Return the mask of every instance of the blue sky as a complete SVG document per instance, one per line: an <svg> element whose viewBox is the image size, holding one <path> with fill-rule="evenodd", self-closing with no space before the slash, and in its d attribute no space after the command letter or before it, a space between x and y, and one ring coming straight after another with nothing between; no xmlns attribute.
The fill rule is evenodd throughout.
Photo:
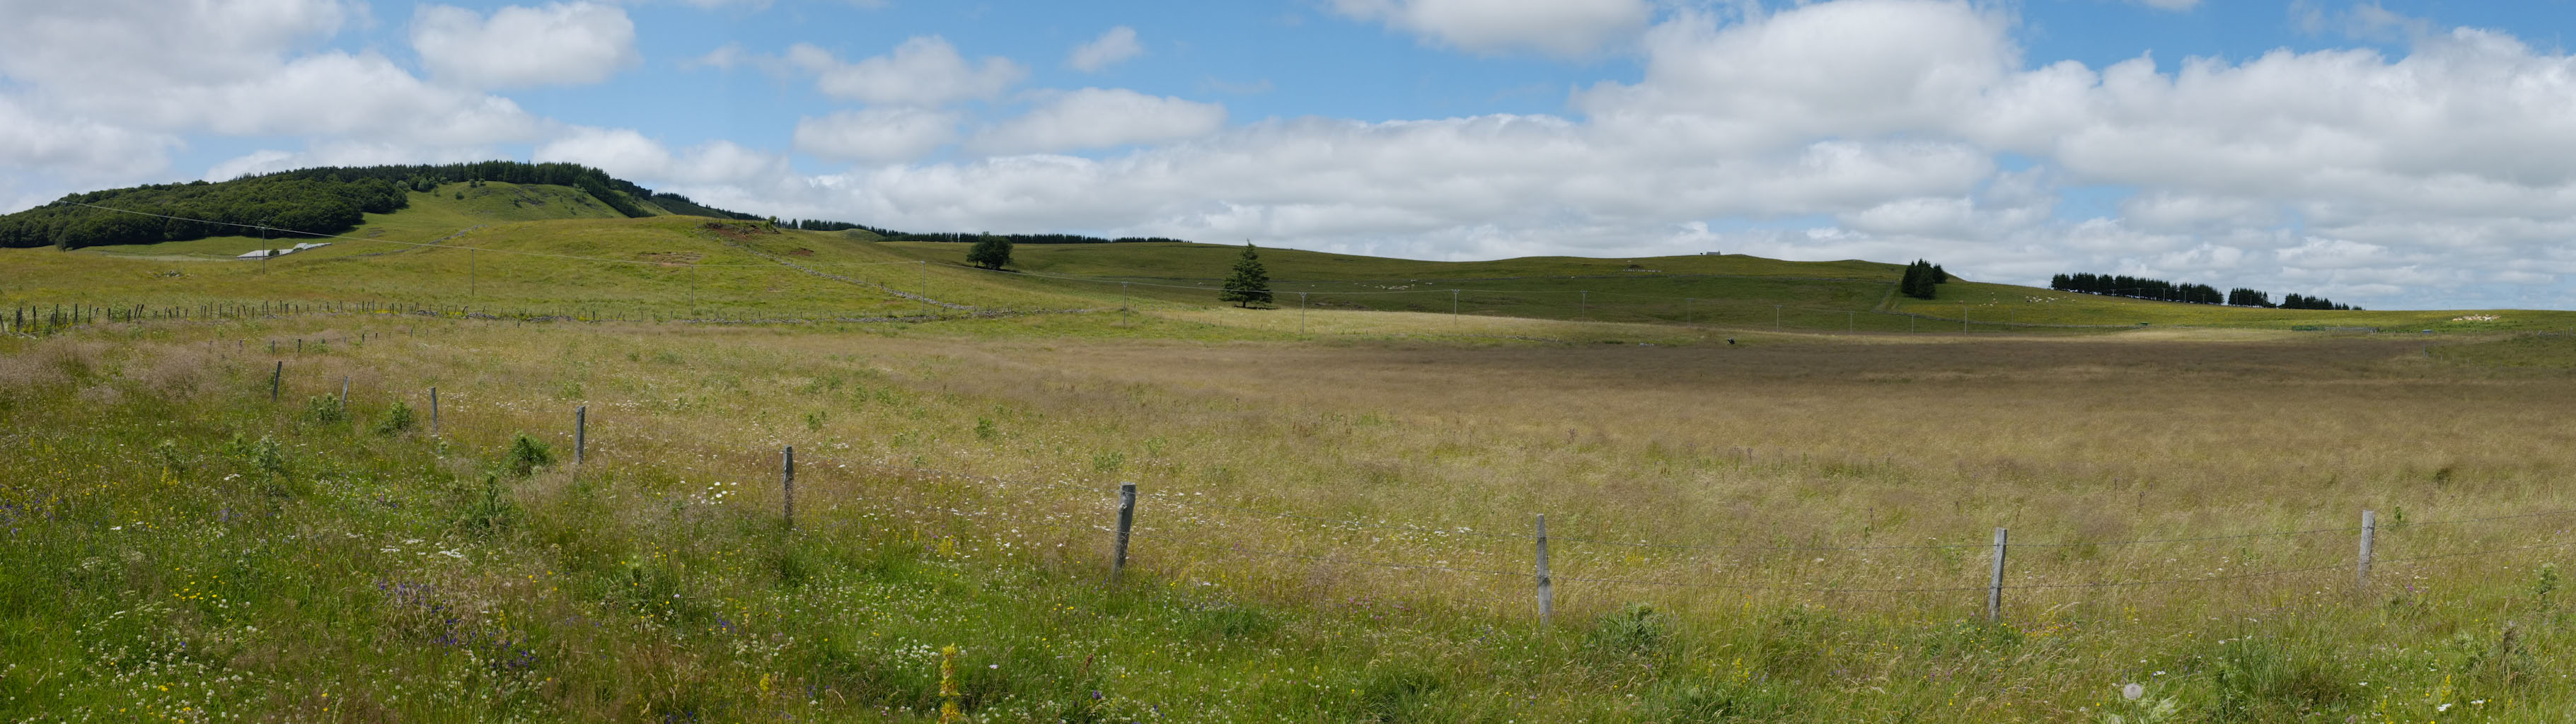
<svg viewBox="0 0 2576 724"><path fill-rule="evenodd" d="M2575 306L2576 67L2563 42L2576 2L2098 0L1742 2L1667 0L1289 0L1278 2L928 2L897 0L375 4L334 0L216 0L179 6L149 0L1 1L0 210L20 209L80 190L325 165L512 159L579 162L728 209L909 229L1143 234L1443 260L1554 254L1637 256L1719 250L1798 259L1932 259L1971 279L2040 284L2053 272L2094 271L2321 295L2377 308Z"/></svg>

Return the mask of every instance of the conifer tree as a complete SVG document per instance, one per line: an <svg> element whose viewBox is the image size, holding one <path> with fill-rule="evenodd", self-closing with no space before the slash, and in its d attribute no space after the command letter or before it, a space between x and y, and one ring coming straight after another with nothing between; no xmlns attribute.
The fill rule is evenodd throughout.
<svg viewBox="0 0 2576 724"><path fill-rule="evenodd" d="M1940 282L1938 267L1924 260L1918 260L1908 266L1900 282L1899 291L1907 296L1923 299L1934 299L1938 293L1936 285Z"/></svg>
<svg viewBox="0 0 2576 724"><path fill-rule="evenodd" d="M1220 300L1234 302L1240 307L1248 308L1255 304L1267 304L1273 301L1273 294L1269 289L1265 266L1259 261L1254 246L1247 241L1245 249L1233 266L1231 275L1225 280Z"/></svg>

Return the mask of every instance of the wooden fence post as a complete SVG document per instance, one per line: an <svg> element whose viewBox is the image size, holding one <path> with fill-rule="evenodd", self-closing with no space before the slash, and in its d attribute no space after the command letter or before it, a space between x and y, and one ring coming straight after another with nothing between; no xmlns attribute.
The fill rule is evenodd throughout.
<svg viewBox="0 0 2576 724"><path fill-rule="evenodd" d="M338 404L345 412L346 400L350 384L350 377L344 374L343 385L339 395Z"/></svg>
<svg viewBox="0 0 2576 724"><path fill-rule="evenodd" d="M431 419L431 434L436 437L439 433L439 401L437 388L433 386L429 388L429 408Z"/></svg>
<svg viewBox="0 0 2576 724"><path fill-rule="evenodd" d="M1118 585L1123 577L1123 570L1126 564L1136 499L1136 485L1132 482L1120 483L1116 533L1113 546L1113 563L1110 582L1112 586Z"/></svg>
<svg viewBox="0 0 2576 724"><path fill-rule="evenodd" d="M1536 593L1540 624L1547 626L1552 618L1553 603L1552 578L1549 569L1549 558L1544 514L1538 514L1536 518L1535 556L1536 586Z"/></svg>
<svg viewBox="0 0 2576 724"><path fill-rule="evenodd" d="M2365 510L2362 515L2362 522L2360 532L2356 585L2357 589L2366 591L2368 587L2368 579L2373 556L2373 548L2375 529L2375 511Z"/></svg>
<svg viewBox="0 0 2576 724"><path fill-rule="evenodd" d="M282 378L283 360L277 362L272 378L272 402L273 404L279 401Z"/></svg>
<svg viewBox="0 0 2576 724"><path fill-rule="evenodd" d="M2003 591L2003 585L2008 547L2008 529L1999 526L1994 533L1992 555L1992 572L1990 581L1987 614L1990 622L1999 620Z"/></svg>
<svg viewBox="0 0 2576 724"><path fill-rule="evenodd" d="M790 529L794 527L794 467L793 446L783 447L782 479L783 499L783 515L786 527Z"/></svg>
<svg viewBox="0 0 2576 724"><path fill-rule="evenodd" d="M576 428L575 433L576 451L576 465L582 464L586 458L586 406L576 406Z"/></svg>

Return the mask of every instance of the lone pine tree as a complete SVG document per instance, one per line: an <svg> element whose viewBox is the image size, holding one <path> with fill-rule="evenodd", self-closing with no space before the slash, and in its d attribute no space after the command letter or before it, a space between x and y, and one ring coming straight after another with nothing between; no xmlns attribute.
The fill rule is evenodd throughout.
<svg viewBox="0 0 2576 724"><path fill-rule="evenodd" d="M1234 302L1240 307L1248 308L1255 304L1267 304L1273 302L1273 294L1269 289L1265 266L1259 261L1255 248L1248 241L1245 249L1233 266L1231 275L1225 280L1219 300Z"/></svg>

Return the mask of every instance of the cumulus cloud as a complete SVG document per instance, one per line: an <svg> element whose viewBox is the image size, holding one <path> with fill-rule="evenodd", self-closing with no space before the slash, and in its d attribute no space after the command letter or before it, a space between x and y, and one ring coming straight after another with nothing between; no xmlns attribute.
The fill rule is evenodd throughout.
<svg viewBox="0 0 2576 724"><path fill-rule="evenodd" d="M80 118L63 118L31 108L5 95L0 95L0 127L9 130L0 134L0 167L57 172L82 178L124 178L161 169L167 164L167 152L181 144L174 135L136 131Z"/></svg>
<svg viewBox="0 0 2576 724"><path fill-rule="evenodd" d="M1133 28L1121 25L1110 29L1094 40L1079 45L1072 50L1067 61L1072 67L1087 73L1093 73L1142 54L1144 51Z"/></svg>
<svg viewBox="0 0 2576 724"><path fill-rule="evenodd" d="M425 5L415 9L410 42L434 75L480 88L593 83L605 80L619 70L640 63L633 24L621 8L584 2L551 4L541 7L509 6L497 10L487 19L468 9L443 5Z"/></svg>
<svg viewBox="0 0 2576 724"><path fill-rule="evenodd" d="M790 46L783 59L791 66L815 75L817 90L831 97L879 105L937 107L964 100L995 98L1027 76L1027 68L1004 57L988 57L970 64L948 41L938 36L922 36L905 40L889 53L847 64L820 47L803 43Z"/></svg>
<svg viewBox="0 0 2576 724"><path fill-rule="evenodd" d="M618 177L657 187L665 183L688 187L715 185L738 187L774 182L791 174L786 158L723 140L706 142L675 153L662 143L630 128L575 127L566 134L538 146L530 158L537 162L566 162L594 166Z"/></svg>
<svg viewBox="0 0 2576 724"><path fill-rule="evenodd" d="M968 144L975 150L991 153L1056 151L1163 142L1203 136L1221 128L1228 114L1221 104L1196 102L1172 97L1151 96L1125 89L1088 88L1053 95L1028 113L981 132Z"/></svg>
<svg viewBox="0 0 2576 724"><path fill-rule="evenodd" d="M296 46L308 38L332 34L348 21L351 12L336 0L277 0L266 2L163 2L159 0L98 0L91 2L47 2L43 0L0 0L0 15L10 20L0 24L0 74L24 82L57 87L131 88L136 83L152 85L231 80L273 68L283 48Z"/></svg>
<svg viewBox="0 0 2576 724"><path fill-rule="evenodd" d="M1419 35L1427 42L1478 52L1532 50L1564 57L1592 54L1643 29L1652 16L1654 7L1644 0L1551 0L1539 3L1526 0L1330 0L1333 11L1355 19L1378 22Z"/></svg>
<svg viewBox="0 0 2576 724"><path fill-rule="evenodd" d="M800 119L794 132L794 146L799 151L830 159L862 161L896 161L917 158L956 140L960 117L954 113L914 108L887 108L838 112L826 117Z"/></svg>
<svg viewBox="0 0 2576 724"><path fill-rule="evenodd" d="M304 136L311 147L354 141L412 149L415 158L462 146L487 149L495 142L534 139L546 124L504 98L427 82L374 52L296 51L337 33L356 11L330 0L295 0L171 3L110 0L74 4L0 0L0 12L12 20L0 26L0 112L35 116L34 120L1 124L12 130L0 144L0 161L14 188L85 188L165 179L168 157L189 135Z"/></svg>

